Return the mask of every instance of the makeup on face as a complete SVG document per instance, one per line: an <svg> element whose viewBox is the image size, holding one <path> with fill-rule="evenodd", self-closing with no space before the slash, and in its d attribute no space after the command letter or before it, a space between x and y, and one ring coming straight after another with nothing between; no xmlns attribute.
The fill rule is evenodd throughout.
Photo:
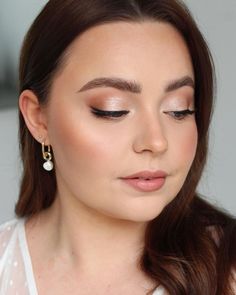
<svg viewBox="0 0 236 295"><path fill-rule="evenodd" d="M127 98L123 97L124 98L111 94L107 98L105 94L103 97L96 97L96 93L95 95L95 99L94 97L90 100L89 105L93 106L92 107L104 110L113 111L118 111L123 110L126 108L130 107L129 104L128 102L127 104Z"/></svg>
<svg viewBox="0 0 236 295"><path fill-rule="evenodd" d="M116 119L135 111L137 105L139 101L146 102L140 93L134 94L130 91L126 89L142 89L142 85L134 81L131 82L120 78L116 78L121 84L117 85L116 84L103 83L98 86L93 82L101 79L95 79L85 84L82 88L86 98L87 103L90 107L92 112L97 118ZM160 108L160 111L165 114L169 114L173 117L180 120L189 115L193 115L195 111L194 108L194 83L192 79L188 77L188 78L177 79L169 83L164 89L164 95L161 95L161 100L157 95L156 103L156 109ZM105 81L110 81L107 77ZM113 83L114 83L114 78L111 78ZM130 85L130 82L133 86L126 86Z"/></svg>
<svg viewBox="0 0 236 295"><path fill-rule="evenodd" d="M139 26L132 24L132 30L128 31L130 24L117 23L113 26L100 27L86 33L94 35L88 40L96 40L96 44L87 44L87 38L77 40L64 71L58 76L51 93L50 116L49 126L59 173L66 182L67 194L75 196L81 202L101 213L108 212L109 216L133 220L149 220L157 216L170 201L176 196L184 181L194 158L197 142L197 130L194 115L194 77L189 56L183 41L171 27L154 23L143 24L150 32L144 35ZM165 170L168 176L142 179L121 180L121 178L144 170L153 171ZM139 49L140 39L146 50ZM99 39L104 36L104 28L108 36L103 40ZM137 30L137 34L133 34L133 29Z"/></svg>

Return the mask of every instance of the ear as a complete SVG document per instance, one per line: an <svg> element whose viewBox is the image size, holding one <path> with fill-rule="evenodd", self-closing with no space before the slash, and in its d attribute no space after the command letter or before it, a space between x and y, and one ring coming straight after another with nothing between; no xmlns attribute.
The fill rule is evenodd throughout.
<svg viewBox="0 0 236 295"><path fill-rule="evenodd" d="M32 135L37 141L41 143L44 142L47 146L49 143L47 127L47 123L44 109L43 108L39 103L37 96L35 95L33 91L29 90L24 90L21 94L19 98L19 107L22 114L24 118L26 124L29 130Z"/></svg>

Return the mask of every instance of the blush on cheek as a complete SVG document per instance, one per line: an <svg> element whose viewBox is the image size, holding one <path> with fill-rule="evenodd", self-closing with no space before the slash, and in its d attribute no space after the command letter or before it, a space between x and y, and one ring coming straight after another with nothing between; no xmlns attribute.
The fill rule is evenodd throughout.
<svg viewBox="0 0 236 295"><path fill-rule="evenodd" d="M186 138L186 139L182 145L182 154L186 161L187 162L189 162L189 165L190 167L195 156L197 147L197 142L198 138L196 128L193 132L189 133L189 134Z"/></svg>
<svg viewBox="0 0 236 295"><path fill-rule="evenodd" d="M175 159L175 165L177 169L182 169L186 171L186 170L190 169L192 163L194 159L196 152L198 136L197 131L196 124L195 126L194 122L190 122L190 124L185 126L185 128L180 129L179 132L175 132L171 134L169 138L171 139L170 142L169 146L173 153L172 155L172 159Z"/></svg>
<svg viewBox="0 0 236 295"><path fill-rule="evenodd" d="M63 118L55 118L51 129L53 133L52 135L52 139L55 149L56 154L55 154L60 162L65 164L73 162L73 164L77 163L80 164L88 162L87 165L93 165L95 166L103 163L109 163L110 160L114 159L114 140L107 136L105 131L104 133L100 128L99 133L96 125L92 127L90 123L84 124L86 118L82 118L78 119L78 116L74 116L75 117L73 120L73 112L69 117L64 113Z"/></svg>

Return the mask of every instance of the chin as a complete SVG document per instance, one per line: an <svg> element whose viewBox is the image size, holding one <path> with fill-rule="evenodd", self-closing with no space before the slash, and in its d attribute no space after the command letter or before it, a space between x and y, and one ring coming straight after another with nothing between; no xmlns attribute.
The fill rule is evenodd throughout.
<svg viewBox="0 0 236 295"><path fill-rule="evenodd" d="M130 222L145 223L151 221L156 218L160 215L164 208L164 206L157 208L158 207L146 208L146 210L144 205L143 208L140 210L136 209L138 208L131 210L133 211L125 212L123 210L122 214L123 213L121 217L121 215L117 216L116 217L116 218L123 220L132 221ZM112 217L115 218L115 217L115 216Z"/></svg>

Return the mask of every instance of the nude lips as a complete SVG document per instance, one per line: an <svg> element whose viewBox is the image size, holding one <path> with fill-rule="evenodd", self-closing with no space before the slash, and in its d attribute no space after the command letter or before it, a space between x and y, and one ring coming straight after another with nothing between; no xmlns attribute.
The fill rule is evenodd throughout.
<svg viewBox="0 0 236 295"><path fill-rule="evenodd" d="M158 190L164 185L167 174L161 171L151 172L147 171L143 171L141 172L140 172L122 179L124 182L139 191L146 192L150 192Z"/></svg>

